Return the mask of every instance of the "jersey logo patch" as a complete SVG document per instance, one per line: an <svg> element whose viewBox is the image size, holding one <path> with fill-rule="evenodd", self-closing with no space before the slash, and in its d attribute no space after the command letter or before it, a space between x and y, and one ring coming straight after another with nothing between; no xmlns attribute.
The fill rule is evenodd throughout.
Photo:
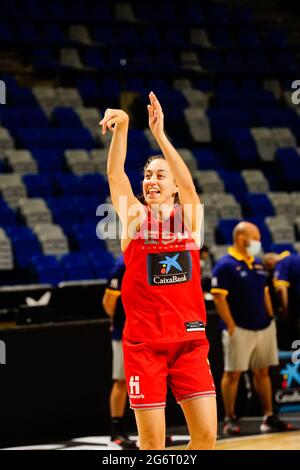
<svg viewBox="0 0 300 470"><path fill-rule="evenodd" d="M185 322L185 327L187 332L201 331L205 331L205 325L203 321L195 321L191 322Z"/></svg>
<svg viewBox="0 0 300 470"><path fill-rule="evenodd" d="M186 251L179 252L172 252L157 254L147 254L147 265L148 281L150 285L165 285L182 283L190 280L192 271L192 261L190 252Z"/></svg>

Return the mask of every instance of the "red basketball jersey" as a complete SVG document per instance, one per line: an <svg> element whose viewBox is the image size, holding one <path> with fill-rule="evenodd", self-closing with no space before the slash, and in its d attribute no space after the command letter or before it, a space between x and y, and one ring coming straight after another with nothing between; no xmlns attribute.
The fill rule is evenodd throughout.
<svg viewBox="0 0 300 470"><path fill-rule="evenodd" d="M161 222L154 218L149 208L146 218L135 238L130 243L124 253L124 260L126 267L121 289L122 299L126 314L126 321L123 335L127 340L138 342L167 342L197 339L205 335L206 311L201 285L200 258L199 249L192 238L190 233L175 216L182 209L177 205L167 221Z"/></svg>

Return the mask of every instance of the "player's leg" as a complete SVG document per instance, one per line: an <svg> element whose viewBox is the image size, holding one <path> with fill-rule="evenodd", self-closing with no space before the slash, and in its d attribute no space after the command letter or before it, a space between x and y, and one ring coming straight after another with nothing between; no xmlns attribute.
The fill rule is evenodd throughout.
<svg viewBox="0 0 300 470"><path fill-rule="evenodd" d="M180 404L185 416L191 439L187 449L196 450L206 449L207 450L214 449L217 432L217 419L216 398L213 396L206 396L204 397L196 398L191 400L187 400L180 403Z"/></svg>
<svg viewBox="0 0 300 470"><path fill-rule="evenodd" d="M165 414L164 407L160 409L138 410L134 410L138 430L139 440L139 446L141 450L163 450L165 447L165 435L166 431L165 420Z"/></svg>
<svg viewBox="0 0 300 470"><path fill-rule="evenodd" d="M172 352L172 359L170 359L169 377L169 381L171 388L178 403L180 404L186 419L191 438L188 449L210 449L214 448L217 431L217 417L215 391L214 383L207 357L209 344L204 336L198 340L181 342Z"/></svg>
<svg viewBox="0 0 300 470"><path fill-rule="evenodd" d="M125 369L130 405L134 411L138 430L140 450L160 450L165 448L165 415L164 411L166 402L167 384L167 375L168 371L167 364L168 351L166 345L151 345L143 343L134 343L124 339L123 344Z"/></svg>

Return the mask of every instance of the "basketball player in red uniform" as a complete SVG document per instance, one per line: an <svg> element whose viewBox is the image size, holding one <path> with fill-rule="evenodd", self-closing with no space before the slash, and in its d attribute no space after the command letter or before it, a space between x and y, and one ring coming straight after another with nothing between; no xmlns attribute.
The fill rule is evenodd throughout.
<svg viewBox="0 0 300 470"><path fill-rule="evenodd" d="M143 193L145 204L141 203L134 195L124 168L126 155L129 118L123 110L107 109L101 123L103 135L109 129L113 134L109 152L107 169L112 202L122 222L123 231L121 243L126 267L121 292L126 318L123 340L125 370L131 407L135 413L139 437L140 449L163 449L165 442L165 402L168 383L184 413L190 434L188 449L214 449L217 425L215 389L207 357L209 347L205 333L206 313L202 291L199 256L201 213L201 205L189 170L164 133L164 116L160 103L151 91L148 104L149 127L163 154L150 158L144 168ZM177 198L180 204L174 203Z"/></svg>

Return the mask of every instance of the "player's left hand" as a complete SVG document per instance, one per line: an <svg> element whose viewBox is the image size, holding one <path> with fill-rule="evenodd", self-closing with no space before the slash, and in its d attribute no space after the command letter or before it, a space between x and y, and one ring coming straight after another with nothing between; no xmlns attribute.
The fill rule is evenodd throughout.
<svg viewBox="0 0 300 470"><path fill-rule="evenodd" d="M149 122L149 126L152 133L155 138L159 137L164 131L164 116L161 105L160 104L156 96L153 92L150 92L149 96L150 104L147 105Z"/></svg>

